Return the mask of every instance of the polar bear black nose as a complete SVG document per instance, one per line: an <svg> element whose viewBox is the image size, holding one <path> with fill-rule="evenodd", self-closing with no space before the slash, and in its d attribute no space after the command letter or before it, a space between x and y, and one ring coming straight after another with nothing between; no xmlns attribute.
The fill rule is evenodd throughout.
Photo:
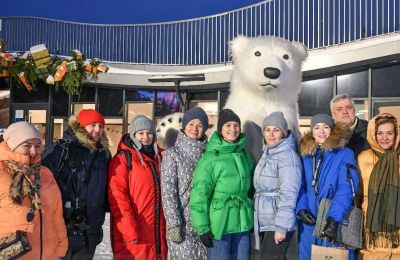
<svg viewBox="0 0 400 260"><path fill-rule="evenodd" d="M268 67L264 69L264 75L268 78L272 79L276 79L280 76L280 72L281 73L279 69L271 67Z"/></svg>

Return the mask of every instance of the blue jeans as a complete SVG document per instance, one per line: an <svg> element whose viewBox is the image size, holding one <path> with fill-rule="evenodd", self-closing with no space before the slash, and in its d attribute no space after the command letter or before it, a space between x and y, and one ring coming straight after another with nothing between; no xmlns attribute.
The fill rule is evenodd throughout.
<svg viewBox="0 0 400 260"><path fill-rule="evenodd" d="M224 260L224 259L228 260L232 259L239 260L250 260L250 246L251 248L250 241L250 235L248 231L245 232L228 234L222 236L221 240L213 240L213 248L207 248L207 259L210 260Z"/></svg>

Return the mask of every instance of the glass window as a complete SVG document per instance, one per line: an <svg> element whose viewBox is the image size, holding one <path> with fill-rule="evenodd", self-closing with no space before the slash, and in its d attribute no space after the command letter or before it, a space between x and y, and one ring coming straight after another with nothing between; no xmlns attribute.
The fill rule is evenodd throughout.
<svg viewBox="0 0 400 260"><path fill-rule="evenodd" d="M217 91L215 92L207 92L193 93L189 93L187 94L188 96L187 100L189 101L196 100L218 100L218 93Z"/></svg>
<svg viewBox="0 0 400 260"><path fill-rule="evenodd" d="M352 97L354 98L361 97L368 97L368 71L360 71L362 72L358 72L344 75L338 75L337 78L337 94L348 94Z"/></svg>
<svg viewBox="0 0 400 260"><path fill-rule="evenodd" d="M1 90L6 90L10 89L9 86L8 81L6 81L6 78L2 77L0 77L0 90L3 89Z"/></svg>
<svg viewBox="0 0 400 260"><path fill-rule="evenodd" d="M144 103L130 103L126 104L127 111L126 115L127 119L127 124L129 124L134 117L138 115L144 115L150 118L152 118L153 112L153 103L148 103L142 102Z"/></svg>
<svg viewBox="0 0 400 260"><path fill-rule="evenodd" d="M330 114L330 110L329 103L333 96L333 78L326 78L322 79L312 80L302 82L301 87L301 92L299 96L299 111L301 116L314 116L315 114L324 113Z"/></svg>
<svg viewBox="0 0 400 260"><path fill-rule="evenodd" d="M77 115L78 115L79 112L83 109L95 109L95 104L72 104L72 114Z"/></svg>
<svg viewBox="0 0 400 260"><path fill-rule="evenodd" d="M228 91L221 91L220 94L220 111L225 105L230 92Z"/></svg>
<svg viewBox="0 0 400 260"><path fill-rule="evenodd" d="M121 89L113 89L99 88L98 92L99 96L98 99L99 111L103 116L108 117L122 117L123 113L123 90Z"/></svg>
<svg viewBox="0 0 400 260"><path fill-rule="evenodd" d="M37 128L41 136L42 144L42 148L44 148L46 144L45 142L46 138L46 117L47 111L45 110L28 110L28 122Z"/></svg>
<svg viewBox="0 0 400 260"><path fill-rule="evenodd" d="M95 102L96 90L95 86L93 85L83 85L83 88L82 86L80 94L79 96L73 95L72 99L74 103L75 102Z"/></svg>
<svg viewBox="0 0 400 260"><path fill-rule="evenodd" d="M53 118L52 141L55 142L63 137L63 133L67 128L67 121L69 120L62 118Z"/></svg>
<svg viewBox="0 0 400 260"><path fill-rule="evenodd" d="M8 90L0 90L0 128L6 128L9 124L9 120L10 120L9 116L10 110L10 91Z"/></svg>
<svg viewBox="0 0 400 260"><path fill-rule="evenodd" d="M369 102L366 100L354 100L355 108L355 113L358 118L362 119L369 120Z"/></svg>
<svg viewBox="0 0 400 260"><path fill-rule="evenodd" d="M153 101L154 96L152 91L136 90L126 90L126 101Z"/></svg>
<svg viewBox="0 0 400 260"><path fill-rule="evenodd" d="M163 117L172 113L178 112L182 112L182 105L179 100L178 94L175 92L157 92L156 96L157 96L156 102L155 113L155 117Z"/></svg>
<svg viewBox="0 0 400 260"><path fill-rule="evenodd" d="M399 78L400 72L400 65L396 65L387 67L377 68L372 70L372 97L389 97L400 96L400 76Z"/></svg>
<svg viewBox="0 0 400 260"><path fill-rule="evenodd" d="M53 100L51 104L52 108L51 114L52 116L63 117L67 117L68 115L68 104L69 98L68 94L64 91L60 89L61 90L56 91L55 89L52 93Z"/></svg>
<svg viewBox="0 0 400 260"><path fill-rule="evenodd" d="M47 103L49 98L49 87L53 87L53 86L45 84L40 81L38 81L36 85L36 89L29 92L27 90L24 86L19 86L14 83L12 93L12 103Z"/></svg>
<svg viewBox="0 0 400 260"><path fill-rule="evenodd" d="M106 118L105 121L105 126L104 128L107 134L107 136L109 140L110 147L110 151L112 155L115 155L117 151L118 145L120 141L123 134L123 120L121 119L112 119Z"/></svg>

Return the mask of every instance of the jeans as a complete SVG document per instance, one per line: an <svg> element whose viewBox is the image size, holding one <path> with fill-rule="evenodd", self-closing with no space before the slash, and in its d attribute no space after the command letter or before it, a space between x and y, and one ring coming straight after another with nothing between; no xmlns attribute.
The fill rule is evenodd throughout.
<svg viewBox="0 0 400 260"><path fill-rule="evenodd" d="M213 240L213 247L207 249L207 259L210 260L225 260L223 259L230 260L232 259L237 260L250 260L250 246L251 248L250 241L250 235L248 231L245 232L228 234L222 236L221 240Z"/></svg>

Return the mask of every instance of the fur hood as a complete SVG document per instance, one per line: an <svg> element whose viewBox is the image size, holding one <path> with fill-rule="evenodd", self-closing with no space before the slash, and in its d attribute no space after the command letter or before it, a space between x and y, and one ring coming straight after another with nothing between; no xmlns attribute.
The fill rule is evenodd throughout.
<svg viewBox="0 0 400 260"><path fill-rule="evenodd" d="M346 144L346 137L351 133L349 127L344 124L337 123L334 127L331 133L324 143L319 148L329 151L338 148L343 148ZM318 146L315 142L314 138L312 136L312 131L308 131L303 137L300 142L300 150L301 156L313 156L316 152Z"/></svg>
<svg viewBox="0 0 400 260"><path fill-rule="evenodd" d="M93 141L90 136L86 131L80 124L78 119L74 116L71 116L68 123L69 127L74 134L77 140L78 141L85 147L91 150L104 149L108 149L109 147L109 140L106 134L106 131L104 131L100 141L101 147L99 148L97 144L97 142Z"/></svg>

